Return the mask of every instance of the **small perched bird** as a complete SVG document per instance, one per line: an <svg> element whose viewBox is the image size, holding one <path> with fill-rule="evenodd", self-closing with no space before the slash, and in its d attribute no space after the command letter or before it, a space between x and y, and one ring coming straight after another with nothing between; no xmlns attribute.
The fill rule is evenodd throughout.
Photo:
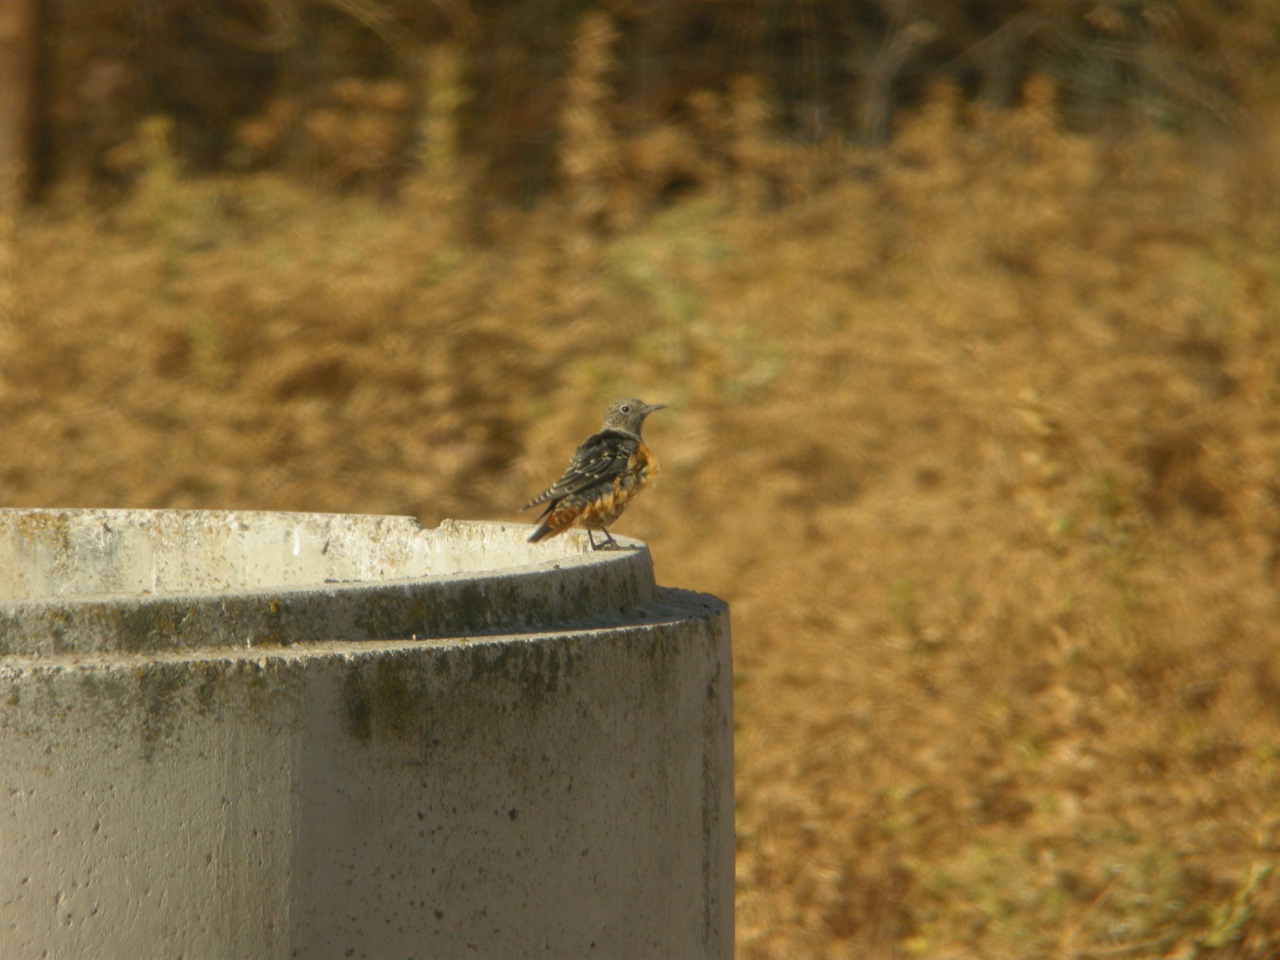
<svg viewBox="0 0 1280 960"><path fill-rule="evenodd" d="M618 545L606 528L621 514L632 499L651 482L658 472L657 460L642 440L641 430L645 417L665 406L647 404L637 399L619 399L608 406L602 428L582 443L575 452L566 471L554 484L521 508L526 509L542 503L548 504L538 518L542 522L529 538L529 542L537 542L576 526L586 528L593 549L617 549ZM592 534L594 530L602 531L606 540L598 545Z"/></svg>

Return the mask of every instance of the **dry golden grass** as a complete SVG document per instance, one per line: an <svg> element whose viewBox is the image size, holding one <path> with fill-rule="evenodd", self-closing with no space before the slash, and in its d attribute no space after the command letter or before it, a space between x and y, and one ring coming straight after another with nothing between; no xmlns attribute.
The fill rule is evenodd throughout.
<svg viewBox="0 0 1280 960"><path fill-rule="evenodd" d="M141 139L149 173L126 204L105 211L67 195L19 223L11 273L19 317L0 365L0 407L8 437L0 478L3 504L291 509L513 519L618 394L670 404L646 429L665 476L616 528L650 542L661 581L717 593L732 603L736 653L739 957L1271 958L1280 940L1280 633L1275 626L1280 537L1280 220L1272 146L1191 145L1150 134L1108 144L1063 132L1042 85L1012 114L971 113L940 92L880 155L764 144L749 83L722 119L729 140L702 151L681 131L609 150L706 171L706 180L674 207L607 185L622 170L575 158L590 180L533 213L460 214L449 182L418 185L400 203L318 194L269 177L187 182L175 176L154 126ZM603 135L579 97L580 152Z"/></svg>

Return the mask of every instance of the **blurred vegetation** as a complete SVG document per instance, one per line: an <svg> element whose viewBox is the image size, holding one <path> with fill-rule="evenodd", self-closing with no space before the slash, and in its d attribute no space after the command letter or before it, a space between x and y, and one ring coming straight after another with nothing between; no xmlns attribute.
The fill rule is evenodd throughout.
<svg viewBox="0 0 1280 960"><path fill-rule="evenodd" d="M575 133L560 121L566 104L582 94L567 78L585 67L577 35L584 17L597 7L585 0L513 4L458 0L239 0L218 5L167 0L138 5L57 0L41 6L46 47L43 174L48 183L76 173L110 184L137 173L137 157L121 149L142 117L158 113L174 118L174 149L184 165L201 170L284 168L338 185L397 186L417 167L425 108L423 79L442 52L459 64L458 146L479 187L527 204L553 189L560 139ZM1026 78L1039 73L1054 82L1063 119L1074 128L1097 130L1150 122L1168 129L1239 125L1250 108L1275 100L1280 61L1280 8L1270 0L1011 0L977 3L926 0L704 0L645 3L612 0L597 9L609 22L608 62L591 68L609 76L608 121L624 144L643 155L660 148L656 131L706 115L706 97L730 97L742 77L756 78L777 135L806 146L841 139L874 146L886 140L903 111L915 107L942 81L956 88L964 100L1003 110L1015 104ZM645 169L655 192L686 190L690 171L672 156L666 167ZM700 144L715 140L715 131L695 127Z"/></svg>
<svg viewBox="0 0 1280 960"><path fill-rule="evenodd" d="M229 110L212 153L193 148L190 113L156 109L158 66L97 154L73 137L43 204L2 221L0 402L9 453L0 464L0 502L10 506L129 506L322 510L515 519L618 394L670 404L646 426L665 472L617 529L650 542L661 581L717 593L732 603L736 654L738 955L744 958L1151 958L1261 960L1280 955L1280 482L1280 112L1274 98L1276 14L1272 4L919 3L566 7L227 6L219 64L254 37L307 37L244 57L264 70L241 112ZM180 54L182 7L151 4L147 28L129 25L129 64ZM61 10L85 23L96 6Z"/></svg>

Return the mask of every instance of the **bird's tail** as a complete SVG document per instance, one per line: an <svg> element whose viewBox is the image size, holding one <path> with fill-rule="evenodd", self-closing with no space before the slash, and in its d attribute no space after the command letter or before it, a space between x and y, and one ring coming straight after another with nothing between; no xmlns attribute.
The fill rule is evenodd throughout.
<svg viewBox="0 0 1280 960"><path fill-rule="evenodd" d="M556 531L549 525L543 522L527 539L528 542L534 543L538 542L547 537L553 535Z"/></svg>

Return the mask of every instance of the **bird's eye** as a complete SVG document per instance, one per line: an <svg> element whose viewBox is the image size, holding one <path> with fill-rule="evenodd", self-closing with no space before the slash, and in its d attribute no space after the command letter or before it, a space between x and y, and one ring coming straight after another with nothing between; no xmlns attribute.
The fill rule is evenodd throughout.
<svg viewBox="0 0 1280 960"><path fill-rule="evenodd" d="M631 409L629 404L625 404L620 407L620 412L625 413L629 413Z"/></svg>

